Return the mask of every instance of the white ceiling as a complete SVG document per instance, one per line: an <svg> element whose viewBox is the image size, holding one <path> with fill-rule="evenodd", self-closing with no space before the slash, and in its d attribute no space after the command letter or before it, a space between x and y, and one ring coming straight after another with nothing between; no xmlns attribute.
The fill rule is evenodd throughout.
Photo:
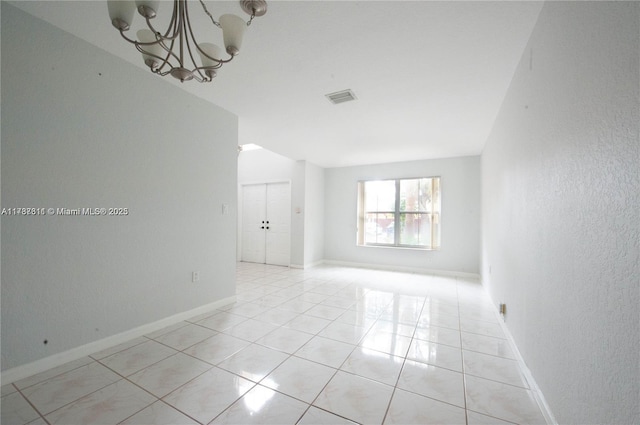
<svg viewBox="0 0 640 425"><path fill-rule="evenodd" d="M221 69L213 84L180 83L168 76L163 79L239 115L240 144L254 143L293 159L302 159L324 167L332 167L480 154L542 6L542 2L444 1L269 1L269 11L264 17L256 18L248 30L239 56ZM123 41L110 22L105 1L12 1L16 6L143 68L142 58L134 47ZM218 44L222 44L219 30L211 26L197 1L191 3L190 14L203 16L194 25ZM348 88L354 91L358 99L354 102L332 105L323 95ZM208 9L215 17L226 11L243 14L237 3L207 0ZM170 13L171 4L162 2L158 20ZM139 29L144 21L137 15L132 28ZM160 78L150 73L149 78Z"/></svg>

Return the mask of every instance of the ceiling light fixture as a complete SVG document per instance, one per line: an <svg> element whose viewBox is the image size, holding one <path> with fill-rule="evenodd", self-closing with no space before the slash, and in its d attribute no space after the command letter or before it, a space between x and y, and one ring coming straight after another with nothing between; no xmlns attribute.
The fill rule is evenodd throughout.
<svg viewBox="0 0 640 425"><path fill-rule="evenodd" d="M233 14L224 14L216 21L208 10L203 0L199 0L204 11L214 25L222 29L225 50L230 57L222 58L222 49L213 43L198 43L192 30L187 0L173 0L173 13L168 27L163 34L155 29L151 21L157 15L159 0L117 0L108 0L108 9L112 24L120 33L125 40L135 45L136 49L142 53L144 61L151 71L162 76L169 74L182 82L194 79L200 82L210 82L216 76L217 70L224 64L231 61L239 52L246 27L250 25L254 18L262 16L267 12L266 0L240 0L241 7L250 17L248 22ZM141 16L145 18L148 28L137 31L137 40L129 38L125 34L130 28L136 8ZM200 55L200 62L196 61L194 54Z"/></svg>

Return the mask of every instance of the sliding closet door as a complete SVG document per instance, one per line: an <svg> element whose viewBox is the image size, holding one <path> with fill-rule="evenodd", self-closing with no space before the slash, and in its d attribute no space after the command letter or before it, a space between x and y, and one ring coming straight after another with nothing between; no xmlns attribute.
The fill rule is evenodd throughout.
<svg viewBox="0 0 640 425"><path fill-rule="evenodd" d="M290 183L268 183L270 184L243 185L242 242L242 261L287 266L290 262Z"/></svg>

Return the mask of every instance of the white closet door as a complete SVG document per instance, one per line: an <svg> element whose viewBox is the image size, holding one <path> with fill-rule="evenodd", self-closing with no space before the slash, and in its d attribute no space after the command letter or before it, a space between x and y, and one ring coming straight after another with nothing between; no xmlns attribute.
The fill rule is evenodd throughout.
<svg viewBox="0 0 640 425"><path fill-rule="evenodd" d="M289 266L290 262L290 213L291 209L290 204L290 194L289 183L276 183L267 185L267 190L266 214L268 225L266 232L266 263L276 265Z"/></svg>
<svg viewBox="0 0 640 425"><path fill-rule="evenodd" d="M244 185L242 191L243 195L242 230L242 261L286 266L290 265L290 209L290 183L271 183L268 184Z"/></svg>
<svg viewBox="0 0 640 425"><path fill-rule="evenodd" d="M266 187L263 183L258 185L249 185L243 186L242 235L242 261L260 263L265 263L266 254L265 235L265 224L262 223L266 220Z"/></svg>

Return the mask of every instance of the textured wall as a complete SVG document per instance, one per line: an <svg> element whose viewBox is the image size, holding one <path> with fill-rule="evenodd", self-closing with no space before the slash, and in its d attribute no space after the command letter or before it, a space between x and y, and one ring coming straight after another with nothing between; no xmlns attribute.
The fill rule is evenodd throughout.
<svg viewBox="0 0 640 425"><path fill-rule="evenodd" d="M496 303L507 302L506 324L559 423L579 423L640 424L639 248L640 199L639 90L639 4L622 2L548 2L543 9L482 156L482 278Z"/></svg>
<svg viewBox="0 0 640 425"><path fill-rule="evenodd" d="M458 272L479 273L480 197L480 157L460 157L454 158L325 169L325 259L331 260L427 270L440 270ZM374 247L356 246L357 214L357 184L358 180L422 177L422 176L441 176L442 202L441 249L432 251Z"/></svg>
<svg viewBox="0 0 640 425"><path fill-rule="evenodd" d="M129 64L2 2L2 207L128 207L130 214L124 217L51 216L41 217L2 216L2 369L9 369L234 295L235 291L235 241L237 117L182 91L162 79ZM191 283L191 271L200 271L200 284ZM221 215L223 202L229 205L229 215Z"/></svg>

